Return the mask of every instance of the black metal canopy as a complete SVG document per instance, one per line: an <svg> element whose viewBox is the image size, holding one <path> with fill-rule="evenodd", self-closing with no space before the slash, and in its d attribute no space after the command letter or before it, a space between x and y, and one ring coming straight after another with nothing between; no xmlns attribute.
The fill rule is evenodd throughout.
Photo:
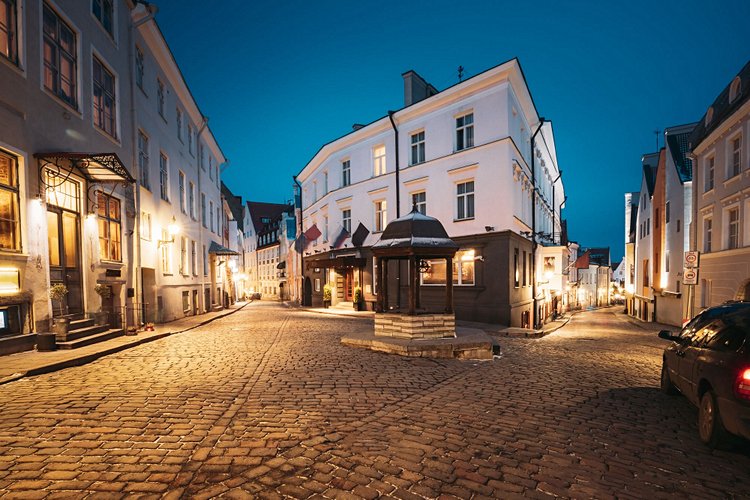
<svg viewBox="0 0 750 500"><path fill-rule="evenodd" d="M62 163L68 161L71 169L76 169L88 182L122 182L135 183L136 181L115 153L87 153L65 152L50 152L48 153L35 153L34 157L41 161L43 167L52 165L59 170L68 170L69 168Z"/></svg>
<svg viewBox="0 0 750 500"><path fill-rule="evenodd" d="M239 255L239 253L221 245L213 241L211 241L208 252L209 254L213 254L219 256L235 256Z"/></svg>
<svg viewBox="0 0 750 500"><path fill-rule="evenodd" d="M416 255L422 257L436 257L453 256L459 248L459 245L450 239L441 222L437 219L420 213L415 207L409 214L394 220L389 223L383 232L379 241L371 248L375 256L399 257L406 257Z"/></svg>

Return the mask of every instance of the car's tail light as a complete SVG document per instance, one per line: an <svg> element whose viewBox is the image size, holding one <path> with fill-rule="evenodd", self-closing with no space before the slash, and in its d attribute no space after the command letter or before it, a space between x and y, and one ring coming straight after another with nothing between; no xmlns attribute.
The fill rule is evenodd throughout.
<svg viewBox="0 0 750 500"><path fill-rule="evenodd" d="M738 397L745 399L750 399L750 368L744 368L740 370L735 387L735 391Z"/></svg>

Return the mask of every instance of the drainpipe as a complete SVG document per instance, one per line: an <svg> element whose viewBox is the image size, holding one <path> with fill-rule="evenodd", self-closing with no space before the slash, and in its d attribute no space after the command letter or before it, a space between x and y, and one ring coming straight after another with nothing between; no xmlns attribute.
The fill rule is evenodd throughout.
<svg viewBox="0 0 750 500"><path fill-rule="evenodd" d="M546 120L542 117L540 117L538 126L531 138L530 150L531 156L532 190L532 250L531 254L532 264L532 284L533 306L533 318L532 327L536 329L538 320L537 305L537 288L536 265L536 250L537 246L536 223L536 199L537 195L535 165L535 137L540 132L543 125Z"/></svg>
<svg viewBox="0 0 750 500"><path fill-rule="evenodd" d="M552 183L552 240L553 246L556 242L555 237L555 192L555 185L557 181L561 178L562 171L560 170L558 175Z"/></svg>
<svg viewBox="0 0 750 500"><path fill-rule="evenodd" d="M304 252L302 249L299 253L300 267L300 277L298 293L297 297L301 305L312 305L310 304L304 304L304 263L303 258ZM298 238L302 237L302 209L303 205L302 200L302 188L301 184L298 180L296 175L293 176L293 181L298 188L299 192L299 219L295 223L299 230ZM297 214L296 199L295 200L295 218Z"/></svg>
<svg viewBox="0 0 750 500"><path fill-rule="evenodd" d="M398 131L393 116L396 113L393 111L388 111L388 116L394 131L395 147L395 176L396 198L396 218L400 218L400 175L399 152L399 138ZM397 279L398 283L397 290L397 307L400 308L401 302L401 262L398 260L398 266Z"/></svg>
<svg viewBox="0 0 750 500"><path fill-rule="evenodd" d="M136 22L130 22L128 32L128 52L130 99L131 103L132 143L133 158L135 159L136 167L138 167L138 149L137 140L138 136L137 111L135 103L134 56L135 38L134 33L137 28L154 18L159 9L156 5L142 2L148 14ZM133 270L133 286L135 293L134 299L137 306L143 311L142 270L142 256L140 236L141 213L140 198L141 175L140 168L136 168L135 203L134 243L133 247L135 254L136 264ZM127 329L127 313L125 319ZM136 326L138 324L136 312ZM140 319L145 322L146 317Z"/></svg>
<svg viewBox="0 0 750 500"><path fill-rule="evenodd" d="M198 157L197 166L197 183L198 203L200 203L200 198L202 193L201 174L202 169L201 164L203 160L201 152L200 139L202 134L207 126L208 119L206 116L202 116L202 123L200 128L196 134L196 152ZM199 235L199 248L203 253L203 223L204 225L202 206L198 223ZM202 300L205 302L205 285L206 269L203 269L200 278ZM201 260L207 264L209 261L208 257L202 253ZM204 304L204 312L210 311L210 304Z"/></svg>

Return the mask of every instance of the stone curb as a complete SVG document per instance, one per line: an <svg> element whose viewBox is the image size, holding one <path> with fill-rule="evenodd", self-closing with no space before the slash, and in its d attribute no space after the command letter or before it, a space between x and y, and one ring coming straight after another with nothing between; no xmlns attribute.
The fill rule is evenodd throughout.
<svg viewBox="0 0 750 500"><path fill-rule="evenodd" d="M237 308L197 323L188 327L179 330L157 333L148 337L137 339L127 343L112 347L106 348L102 345L103 349L96 352L77 356L61 361L54 362L27 370L22 372L15 373L0 380L1 385L27 377L49 373L72 367L85 365L105 356L123 351L127 349L158 340L173 335L185 332L208 324L218 319L226 317L241 310L253 301L249 301Z"/></svg>

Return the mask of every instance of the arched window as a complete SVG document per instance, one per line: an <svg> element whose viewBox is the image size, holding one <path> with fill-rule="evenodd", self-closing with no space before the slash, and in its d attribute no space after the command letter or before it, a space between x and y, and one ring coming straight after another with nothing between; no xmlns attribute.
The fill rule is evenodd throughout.
<svg viewBox="0 0 750 500"><path fill-rule="evenodd" d="M707 127L711 124L713 117L713 107L711 107L707 110L705 118L705 126Z"/></svg>
<svg viewBox="0 0 750 500"><path fill-rule="evenodd" d="M731 103L735 101L739 97L741 85L741 80L738 75L732 82L730 86L729 95L729 102Z"/></svg>

